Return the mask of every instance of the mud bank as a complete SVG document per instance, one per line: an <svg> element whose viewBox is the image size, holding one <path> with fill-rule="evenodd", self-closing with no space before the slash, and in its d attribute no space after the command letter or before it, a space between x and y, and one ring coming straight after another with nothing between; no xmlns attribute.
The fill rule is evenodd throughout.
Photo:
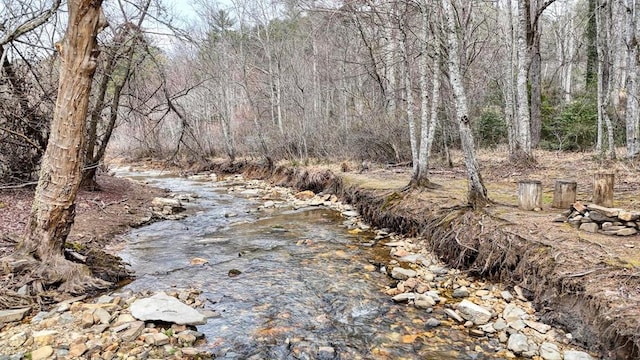
<svg viewBox="0 0 640 360"><path fill-rule="evenodd" d="M550 220L553 214L521 212L509 204L496 204L475 212L464 205L464 201L443 201L436 191L374 189L354 181L348 173L337 173L321 168L278 167L274 168L248 163L237 163L232 166L219 164L210 170L220 173L232 173L243 172L245 176L267 180L277 185L318 192L335 193L354 206L370 224L400 233L424 238L423 244L449 265L468 272L473 275L504 283L509 286L519 285L541 314L544 321L558 325L570 332L577 343L610 359L627 359L640 357L640 305L638 293L640 289L640 275L635 267L615 256L603 257L602 252L613 254L601 243L587 237L563 224L553 224Z"/></svg>

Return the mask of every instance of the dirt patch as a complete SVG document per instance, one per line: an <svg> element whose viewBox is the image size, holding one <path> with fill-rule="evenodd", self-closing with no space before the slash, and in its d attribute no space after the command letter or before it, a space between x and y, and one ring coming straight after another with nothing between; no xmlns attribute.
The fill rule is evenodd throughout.
<svg viewBox="0 0 640 360"><path fill-rule="evenodd" d="M120 242L118 235L122 234L132 227L148 221L151 216L150 206L152 199L165 193L163 190L137 184L125 179L102 175L97 180L101 190L92 192L83 190L78 193L75 222L67 240L68 248L86 258L86 263L97 277L115 283L126 279L129 275L118 258L113 255ZM0 258L14 251L15 243L23 233L28 220L35 189L16 189L0 191L0 252ZM5 287L10 283L20 283L19 279L8 278L1 281Z"/></svg>
<svg viewBox="0 0 640 360"><path fill-rule="evenodd" d="M551 222L563 210L550 208L555 180L568 179L578 181L578 200L588 203L591 199L592 177L594 172L604 170L616 172L615 206L629 210L640 210L640 179L635 164L626 162L600 162L584 154L538 153L538 164L532 168L519 168L490 153L480 153L480 161L483 165L483 175L490 197L496 203L478 211L472 211L465 206L467 183L460 155L453 160L457 167L432 169L430 180L442 186L436 189L407 191L403 189L410 179L410 169L377 167L365 173L343 172L336 166L296 167L280 166L273 169L250 164L244 165L245 175L269 180L276 184L295 187L301 190L335 192L357 207L366 220L376 226L411 235L424 235L424 244L448 264L466 270L471 274L522 287L541 313L544 320L563 327L583 346L601 353L604 358L639 358L640 349L640 236L616 237L579 231L568 224ZM543 211L522 211L517 208L517 182L525 179L541 180L543 187Z"/></svg>

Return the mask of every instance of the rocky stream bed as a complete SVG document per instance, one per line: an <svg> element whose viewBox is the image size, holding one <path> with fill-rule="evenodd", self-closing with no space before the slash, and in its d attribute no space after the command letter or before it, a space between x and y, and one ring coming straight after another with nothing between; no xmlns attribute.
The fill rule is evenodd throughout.
<svg viewBox="0 0 640 360"><path fill-rule="evenodd" d="M334 309L311 320L311 325L298 319L304 329L296 329L294 321L285 326L277 322L299 314L282 304L263 304L272 306L275 325L262 328L247 335L262 339L255 346L286 348L286 352L273 352L251 349L235 349L228 339L215 338L227 330L211 327L232 314L219 311L222 300L213 298L211 289L203 289L200 276L193 276L192 282L170 285L155 277L159 273L150 271L142 277L155 284L157 291L140 290L135 284L96 299L78 298L63 302L36 314L23 310L0 311L0 359L167 359L196 358L257 359L278 357L289 359L400 359L427 358L475 359L492 358L526 358L552 360L585 360L597 357L577 347L571 334L540 322L535 310L518 287L509 288L469 276L458 270L448 268L426 249L422 237L401 237L388 229L371 228L352 206L340 202L335 193L298 192L256 180L248 180L238 175L219 180L212 175L197 175L185 180L200 186L212 183L227 196L240 198L248 202L248 210L242 213L225 210L216 214L232 224L246 222L241 226L254 227L257 220L247 220L242 216L272 216L276 213L284 213L282 220L305 211L326 209L320 216L342 228L349 242L337 245L367 259L359 262L339 247L328 247L328 259L310 252L309 258L328 262L337 259L344 265L351 263L350 273L341 275L348 288L363 279L373 279L381 296L372 298L359 311ZM173 208L186 206L196 212L206 204L197 193L176 192L167 200L155 201L159 212L179 222L183 217L175 216ZM165 299L169 306L162 313L172 313L179 308L197 309L194 320L185 321L187 315L170 318L140 314L140 302L155 296ZM362 322L367 334L344 335L346 340L334 343L315 333L329 332L351 321ZM321 241L305 234L289 245L301 249L300 253L293 252L291 256L307 254ZM211 270L213 256L191 256L185 268ZM226 277L240 279L249 273L231 268ZM274 238L291 231L270 223ZM349 336L358 337L358 348L348 346ZM262 305L251 304L250 312L264 312ZM338 316L342 310L351 315L343 319ZM251 262L251 254L239 253ZM351 295L350 301L358 302L357 295ZM373 309L385 309L383 315ZM167 272L184 271L179 268ZM146 303L142 308L154 307ZM178 302L167 301L167 296Z"/></svg>

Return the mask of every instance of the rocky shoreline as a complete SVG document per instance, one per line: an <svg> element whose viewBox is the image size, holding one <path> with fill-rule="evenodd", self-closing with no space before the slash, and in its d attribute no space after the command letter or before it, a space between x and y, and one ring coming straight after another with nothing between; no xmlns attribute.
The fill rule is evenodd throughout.
<svg viewBox="0 0 640 360"><path fill-rule="evenodd" d="M297 191L258 180L246 180L242 176L236 175L229 179L229 192L258 199L263 203L253 211L265 211L279 207L299 208L324 206L339 212L344 219L343 224L351 234L372 233L371 246L384 246L391 254L387 264L372 264L369 271L381 271L389 275L393 285L382 290L401 306L412 306L425 311L425 328L444 326L466 331L493 350L495 357L572 360L593 359L591 355L575 346L572 335L558 328L554 328L540 321L531 302L526 299L518 286L510 290L500 285L470 277L458 270L449 268L426 250L425 239L418 237L403 237L388 229L373 229L353 206L339 201L338 194L330 192ZM147 298L151 294L112 294L90 300L76 299L58 304L45 312L41 312L29 320L9 322L3 326L0 338L0 359L61 359L83 357L93 359L208 358L212 355L196 347L206 342L198 332L188 326L139 320L131 315L131 305L141 298ZM203 302L196 288L168 294L194 307L201 307ZM181 206L179 198L173 197L178 201L168 201L174 206ZM216 181L209 177L201 181ZM224 214L232 218L234 213ZM156 201L157 205L168 202ZM398 339L405 342L412 339Z"/></svg>

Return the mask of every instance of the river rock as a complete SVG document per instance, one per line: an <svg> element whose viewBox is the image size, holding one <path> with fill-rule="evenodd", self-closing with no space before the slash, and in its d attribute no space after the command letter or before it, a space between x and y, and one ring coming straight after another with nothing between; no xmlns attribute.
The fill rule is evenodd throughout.
<svg viewBox="0 0 640 360"><path fill-rule="evenodd" d="M0 311L0 323L5 323L17 321L21 321L28 312L29 312L30 308L22 308L24 309L20 309L6 310Z"/></svg>
<svg viewBox="0 0 640 360"><path fill-rule="evenodd" d="M197 257L190 259L190 265L202 265L207 263L210 262L206 259L198 257Z"/></svg>
<svg viewBox="0 0 640 360"><path fill-rule="evenodd" d="M483 331L483 332L492 334L498 331L494 328L493 323L489 323L478 327Z"/></svg>
<svg viewBox="0 0 640 360"><path fill-rule="evenodd" d="M455 320L460 323L464 323L464 320L455 310L447 308L444 311L447 316Z"/></svg>
<svg viewBox="0 0 640 360"><path fill-rule="evenodd" d="M593 360L595 359L588 354L588 353L580 351L574 351L570 350L564 352L564 360Z"/></svg>
<svg viewBox="0 0 640 360"><path fill-rule="evenodd" d="M414 293L402 293L392 297L392 300L398 302L404 302L415 299L416 298L416 294Z"/></svg>
<svg viewBox="0 0 640 360"><path fill-rule="evenodd" d="M392 270L391 276L395 279L400 280L405 280L409 278L415 277L417 274L417 272L413 270L409 269L405 269L401 267L394 267Z"/></svg>
<svg viewBox="0 0 640 360"><path fill-rule="evenodd" d="M514 297L513 296L508 290L503 290L505 291L501 291L500 295L506 302L510 302L512 301Z"/></svg>
<svg viewBox="0 0 640 360"><path fill-rule="evenodd" d="M490 311L478 305L467 300L463 300L458 304L457 309L463 318L472 321L477 325L481 325L486 324L490 320L492 315Z"/></svg>
<svg viewBox="0 0 640 360"><path fill-rule="evenodd" d="M546 334L550 329L551 331L551 326L549 325L538 322L528 320L524 320L524 324L542 334Z"/></svg>
<svg viewBox="0 0 640 360"><path fill-rule="evenodd" d="M563 358L558 348L555 344L547 342L545 342L540 345L539 350L540 356L545 360L563 360Z"/></svg>
<svg viewBox="0 0 640 360"><path fill-rule="evenodd" d="M351 210L347 210L349 211L344 211L340 214L343 214L341 215L348 218L352 217L356 217L360 215L359 214L357 211Z"/></svg>
<svg viewBox="0 0 640 360"><path fill-rule="evenodd" d="M529 347L527 338L525 335L518 333L514 333L508 338L507 348L512 351L516 354L521 354L521 353L529 351Z"/></svg>
<svg viewBox="0 0 640 360"><path fill-rule="evenodd" d="M414 305L418 308L425 309L432 308L436 303L434 299L427 295L423 294L416 294L415 300L414 301Z"/></svg>
<svg viewBox="0 0 640 360"><path fill-rule="evenodd" d="M514 304L508 304L503 311L502 316L503 318L507 323L508 324L515 321L520 320L521 320L526 313L525 311Z"/></svg>
<svg viewBox="0 0 640 360"><path fill-rule="evenodd" d="M43 330L39 331L35 331L32 333L32 337L34 341L35 344L41 346L49 345L53 344L55 338L58 333L56 330Z"/></svg>
<svg viewBox="0 0 640 360"><path fill-rule="evenodd" d="M190 325L196 325L205 324L206 320L204 316L196 310L181 302L175 298L161 292L151 297L137 300L131 305L130 309L132 316L140 320L147 321L161 321L179 324Z"/></svg>
<svg viewBox="0 0 640 360"><path fill-rule="evenodd" d="M464 298L469 296L470 294L469 290L464 286L458 288L453 291L452 296L455 298Z"/></svg>
<svg viewBox="0 0 640 360"><path fill-rule="evenodd" d="M315 195L315 194L313 191L309 190L304 190L306 191L302 191L295 194L294 197L299 200L308 200L312 199Z"/></svg>
<svg viewBox="0 0 640 360"><path fill-rule="evenodd" d="M37 349L31 352L31 355L30 359L33 360L43 360L48 358L52 355L54 351L52 347L50 346L45 346Z"/></svg>
<svg viewBox="0 0 640 360"><path fill-rule="evenodd" d="M154 210L163 214L170 215L178 213L185 210L180 200L172 198L167 198L157 197L152 200L152 206Z"/></svg>
<svg viewBox="0 0 640 360"><path fill-rule="evenodd" d="M441 325L441 323L438 319L434 318L429 318L425 323L425 327L428 328L433 328L437 327Z"/></svg>

